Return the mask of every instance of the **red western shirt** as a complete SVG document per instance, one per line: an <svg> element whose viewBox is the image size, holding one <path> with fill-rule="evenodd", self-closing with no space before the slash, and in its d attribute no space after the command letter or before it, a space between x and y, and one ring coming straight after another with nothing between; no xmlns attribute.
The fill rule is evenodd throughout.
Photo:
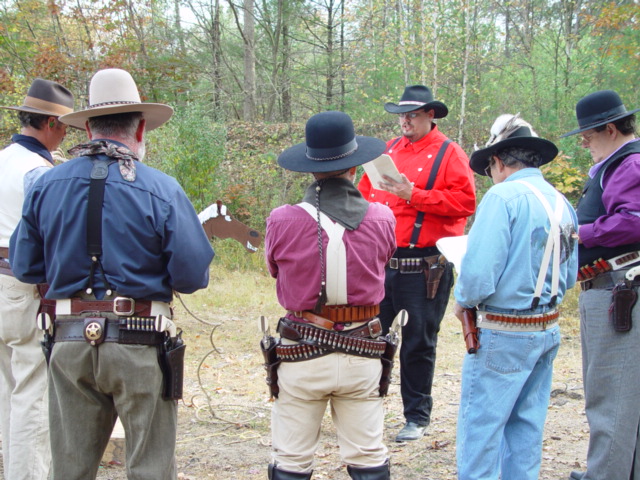
<svg viewBox="0 0 640 480"><path fill-rule="evenodd" d="M420 140L413 143L404 136L392 147L394 140L387 142L387 152L393 159L400 173L404 173L414 186L410 202L388 192L373 187L366 173L359 183L358 188L368 201L381 203L391 208L397 220L395 232L398 247L408 247L418 211L425 211L424 219L416 247L421 248L434 246L436 241L442 237L463 235L467 217L474 213L476 200L473 173L469 166L468 157L458 144L450 142L441 164L432 190L425 190L428 178L439 149L447 138L434 124L432 130Z"/></svg>

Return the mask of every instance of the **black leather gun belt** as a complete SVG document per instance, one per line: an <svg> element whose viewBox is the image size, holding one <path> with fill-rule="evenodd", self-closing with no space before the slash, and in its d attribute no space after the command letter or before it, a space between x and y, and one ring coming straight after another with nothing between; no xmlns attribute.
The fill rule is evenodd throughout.
<svg viewBox="0 0 640 480"><path fill-rule="evenodd" d="M75 342L84 341L92 345L96 346L104 342L111 342L123 344L152 345L160 345L166 338L165 333L156 331L153 318L134 317L117 319L109 319L98 317L88 317L84 318L56 319L55 324L54 342Z"/></svg>

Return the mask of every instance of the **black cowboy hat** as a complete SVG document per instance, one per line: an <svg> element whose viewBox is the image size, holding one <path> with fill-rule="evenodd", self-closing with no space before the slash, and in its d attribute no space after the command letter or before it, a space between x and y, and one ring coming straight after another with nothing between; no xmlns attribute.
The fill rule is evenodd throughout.
<svg viewBox="0 0 640 480"><path fill-rule="evenodd" d="M58 83L40 78L36 78L32 83L21 106L2 106L1 108L52 116L58 117L73 112L74 98L70 91Z"/></svg>
<svg viewBox="0 0 640 480"><path fill-rule="evenodd" d="M445 118L448 114L448 108L444 103L434 100L432 92L428 87L420 85L406 86L400 101L396 104L389 102L383 106L387 112L396 114L409 112L422 109L427 110L434 109L435 118Z"/></svg>
<svg viewBox="0 0 640 480"><path fill-rule="evenodd" d="M536 151L540 156L540 162L538 167L552 161L558 155L558 149L555 144L549 141L538 137L537 135L526 122L521 121L519 126L514 130L505 138L489 145L472 153L470 160L470 166L473 171L479 175L486 176L485 170L489 165L492 156L503 150L513 147L521 148Z"/></svg>
<svg viewBox="0 0 640 480"><path fill-rule="evenodd" d="M576 105L576 116L580 127L560 136L562 138L582 132L593 128L611 123L640 111L640 108L628 112L617 92L610 90L601 90L588 95L582 98Z"/></svg>
<svg viewBox="0 0 640 480"><path fill-rule="evenodd" d="M292 146L281 153L278 158L278 164L288 170L299 172L330 172L346 169L366 163L380 156L386 148L385 142L375 138L363 136L356 136L351 118L345 113L337 111L329 111L316 114L308 119L305 129L305 142Z"/></svg>

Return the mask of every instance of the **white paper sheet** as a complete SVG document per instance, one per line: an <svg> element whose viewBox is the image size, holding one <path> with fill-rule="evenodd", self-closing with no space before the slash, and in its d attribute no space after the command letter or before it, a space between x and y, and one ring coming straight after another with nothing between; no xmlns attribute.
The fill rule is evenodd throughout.
<svg viewBox="0 0 640 480"><path fill-rule="evenodd" d="M384 182L383 175L386 175L392 178L398 182L401 182L400 174L390 156L386 154L382 154L381 156L363 165L363 167L369 178L373 187L378 188L379 182Z"/></svg>
<svg viewBox="0 0 640 480"><path fill-rule="evenodd" d="M458 274L460 274L461 268L461 261L467 249L468 234L463 236L447 237L443 237L436 242L436 246L439 250L447 259L449 261L453 263Z"/></svg>

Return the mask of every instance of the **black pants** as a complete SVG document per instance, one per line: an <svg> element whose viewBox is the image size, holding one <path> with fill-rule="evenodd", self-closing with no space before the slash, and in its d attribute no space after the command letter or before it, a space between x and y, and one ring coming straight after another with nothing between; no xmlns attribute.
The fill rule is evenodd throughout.
<svg viewBox="0 0 640 480"><path fill-rule="evenodd" d="M442 276L435 299L427 299L424 273L401 273L397 270L386 267L385 297L381 304L380 317L385 334L389 329L395 316L401 308L407 310L409 317L407 325L403 327L400 354L401 393L406 421L424 425L429 425L433 400L431 394L435 366L437 338L441 322L444 316L453 284L453 266L449 263ZM430 252L424 256L435 254Z"/></svg>

